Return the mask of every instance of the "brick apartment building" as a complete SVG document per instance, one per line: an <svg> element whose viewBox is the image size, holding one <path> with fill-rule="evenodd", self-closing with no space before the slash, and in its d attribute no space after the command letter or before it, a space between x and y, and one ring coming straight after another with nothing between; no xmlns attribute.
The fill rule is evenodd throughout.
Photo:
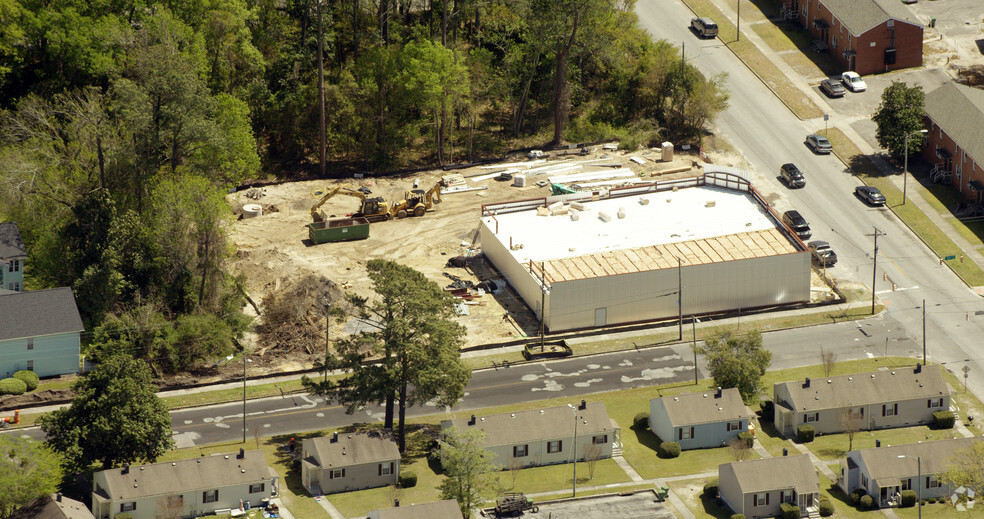
<svg viewBox="0 0 984 519"><path fill-rule="evenodd" d="M925 98L927 142L922 151L924 157L934 166L931 177L934 182L951 183L966 198L980 202L984 200L984 136L981 132L981 123L984 119L984 90L977 88L949 82L928 93Z"/></svg>
<svg viewBox="0 0 984 519"><path fill-rule="evenodd" d="M884 72L922 65L922 47L924 27L910 10L898 0L781 0L783 18L797 20L816 38L827 44L832 55L841 63L844 70L850 70L862 75Z"/></svg>

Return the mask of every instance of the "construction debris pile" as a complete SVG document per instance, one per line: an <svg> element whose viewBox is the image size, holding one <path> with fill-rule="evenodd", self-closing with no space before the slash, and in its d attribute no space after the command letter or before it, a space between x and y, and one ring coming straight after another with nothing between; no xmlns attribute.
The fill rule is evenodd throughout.
<svg viewBox="0 0 984 519"><path fill-rule="evenodd" d="M302 352L310 355L324 351L326 318L328 306L348 310L348 306L343 289L326 277L313 274L309 274L288 288L269 292L262 300L260 322L256 328L259 338L259 344L264 345L255 353L262 355L268 352Z"/></svg>

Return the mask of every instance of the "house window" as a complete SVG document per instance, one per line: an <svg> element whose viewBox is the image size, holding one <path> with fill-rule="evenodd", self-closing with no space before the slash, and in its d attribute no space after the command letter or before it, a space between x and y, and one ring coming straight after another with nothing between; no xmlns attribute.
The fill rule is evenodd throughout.
<svg viewBox="0 0 984 519"><path fill-rule="evenodd" d="M769 493L765 492L753 494L753 506L765 506L769 504Z"/></svg>
<svg viewBox="0 0 984 519"><path fill-rule="evenodd" d="M898 414L898 403L894 404L886 404L882 406L882 416L894 416Z"/></svg>
<svg viewBox="0 0 984 519"><path fill-rule="evenodd" d="M211 491L207 491L203 492L203 497L202 499L203 503L210 503L218 501L218 490L213 490Z"/></svg>
<svg viewBox="0 0 984 519"><path fill-rule="evenodd" d="M555 440L547 442L547 453L556 453L562 451L562 440Z"/></svg>
<svg viewBox="0 0 984 519"><path fill-rule="evenodd" d="M780 503L789 503L793 501L793 490L781 490L780 493Z"/></svg>
<svg viewBox="0 0 984 519"><path fill-rule="evenodd" d="M391 463L385 463L379 464L378 471L378 475L382 476L385 475L392 475L394 468L392 461Z"/></svg>
<svg viewBox="0 0 984 519"><path fill-rule="evenodd" d="M838 38L835 36L833 36L832 39L832 44L831 46L836 49L838 46Z"/></svg>
<svg viewBox="0 0 984 519"><path fill-rule="evenodd" d="M34 371L34 360L27 360L26 363L26 369L29 371Z"/></svg>
<svg viewBox="0 0 984 519"><path fill-rule="evenodd" d="M518 446L514 446L513 455L515 458L524 457L528 456L528 445L520 445Z"/></svg>
<svg viewBox="0 0 984 519"><path fill-rule="evenodd" d="M933 408L942 407L943 405L943 398L942 397L938 398L928 399L928 406L929 408Z"/></svg>
<svg viewBox="0 0 984 519"><path fill-rule="evenodd" d="M120 504L120 512L127 512L134 511L136 508L136 503L134 502L125 502Z"/></svg>
<svg viewBox="0 0 984 519"><path fill-rule="evenodd" d="M34 343L33 338L29 338L28 340L27 338L27 350L33 350L34 348Z"/></svg>
<svg viewBox="0 0 984 519"><path fill-rule="evenodd" d="M866 476L867 475L862 474L861 483L862 488L866 490L867 490L868 484L868 480Z"/></svg>
<svg viewBox="0 0 984 519"><path fill-rule="evenodd" d="M608 439L607 435L599 435L593 437L592 442L593 444L602 445L606 444L608 443Z"/></svg>
<svg viewBox="0 0 984 519"><path fill-rule="evenodd" d="M678 438L679 440L692 439L694 436L694 427L684 427L679 429Z"/></svg>
<svg viewBox="0 0 984 519"><path fill-rule="evenodd" d="M804 423L810 423L818 421L819 417L819 413L817 412L818 413L813 413L803 414L804 418L803 419Z"/></svg>
<svg viewBox="0 0 984 519"><path fill-rule="evenodd" d="M937 488L941 486L939 481L936 476L932 475L926 477L926 488Z"/></svg>
<svg viewBox="0 0 984 519"><path fill-rule="evenodd" d="M911 490L912 488L912 482L911 478L906 478L908 479L902 479L901 482L901 490L905 491L906 490Z"/></svg>
<svg viewBox="0 0 984 519"><path fill-rule="evenodd" d="M265 483L260 483L256 484L250 484L249 489L249 493L255 493L264 492L265 488Z"/></svg>
<svg viewBox="0 0 984 519"><path fill-rule="evenodd" d="M12 264L13 266L13 270L14 272L18 272L20 270L19 267L20 265L19 260L13 260Z"/></svg>
<svg viewBox="0 0 984 519"><path fill-rule="evenodd" d="M738 422L729 422L727 425L727 431L730 431L741 430L742 426L742 422L740 421L736 421Z"/></svg>
<svg viewBox="0 0 984 519"><path fill-rule="evenodd" d="M343 468L341 469L333 469L329 471L329 479L345 478L345 469Z"/></svg>

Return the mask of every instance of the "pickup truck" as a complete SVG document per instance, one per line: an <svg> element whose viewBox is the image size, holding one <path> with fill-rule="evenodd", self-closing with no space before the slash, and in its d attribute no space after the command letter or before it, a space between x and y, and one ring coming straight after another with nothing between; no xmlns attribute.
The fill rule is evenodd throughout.
<svg viewBox="0 0 984 519"><path fill-rule="evenodd" d="M831 267L835 265L837 261L837 255L830 246L828 242L822 241L811 241L808 244L813 260L821 267Z"/></svg>

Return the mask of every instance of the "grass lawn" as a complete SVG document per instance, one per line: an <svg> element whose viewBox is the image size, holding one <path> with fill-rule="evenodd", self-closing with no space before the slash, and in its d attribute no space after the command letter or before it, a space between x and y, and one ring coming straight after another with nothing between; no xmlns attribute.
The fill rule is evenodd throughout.
<svg viewBox="0 0 984 519"><path fill-rule="evenodd" d="M984 518L984 508L980 504L980 499L973 509L964 511L958 511L955 506L946 503L926 504L922 506L922 511L923 517L935 519L979 519ZM919 511L917 506L908 508L897 508L894 510L897 516L903 519L917 519L919 516Z"/></svg>
<svg viewBox="0 0 984 519"><path fill-rule="evenodd" d="M242 400L243 392L242 387L208 391L204 391L185 395L165 397L161 399L172 409ZM299 376L298 379L275 383L247 386L246 390L248 399L261 398L280 395L304 390Z"/></svg>
<svg viewBox="0 0 984 519"><path fill-rule="evenodd" d="M716 478L698 478L671 482L669 484L672 493L674 493L684 502L686 507L694 514L697 519L730 519L732 512L724 505L718 505L715 499L708 498L703 493L703 488L704 484Z"/></svg>
<svg viewBox="0 0 984 519"><path fill-rule="evenodd" d="M775 428L772 422L763 422L757 419L758 423L756 433L756 439L772 456L778 457L783 455L783 448L787 448L789 452L793 452L793 448L792 442L782 437Z"/></svg>
<svg viewBox="0 0 984 519"><path fill-rule="evenodd" d="M888 176L883 175L881 171L837 128L830 128L827 135L836 153L849 167L856 176L867 184L877 187L886 197L886 205L901 219L941 257L952 255L959 256L964 252L950 239L945 230L941 229L933 222L914 204L901 205L902 193ZM967 283L972 286L984 285L984 271L972 261L961 262L954 260L947 263ZM917 191L927 200L936 199L932 192L924 188L917 182L913 182L911 188ZM933 206L943 214L947 214L946 207L938 202ZM970 242L975 245L981 243L979 238ZM968 230L963 233L972 232Z"/></svg>
<svg viewBox="0 0 984 519"><path fill-rule="evenodd" d="M818 472L819 484L821 492L821 500L825 497L829 499L834 505L835 509L835 513L833 517L839 518L856 519L877 519L883 517L880 512L876 511L862 512L850 503L849 497L842 492L839 487L822 473Z"/></svg>

